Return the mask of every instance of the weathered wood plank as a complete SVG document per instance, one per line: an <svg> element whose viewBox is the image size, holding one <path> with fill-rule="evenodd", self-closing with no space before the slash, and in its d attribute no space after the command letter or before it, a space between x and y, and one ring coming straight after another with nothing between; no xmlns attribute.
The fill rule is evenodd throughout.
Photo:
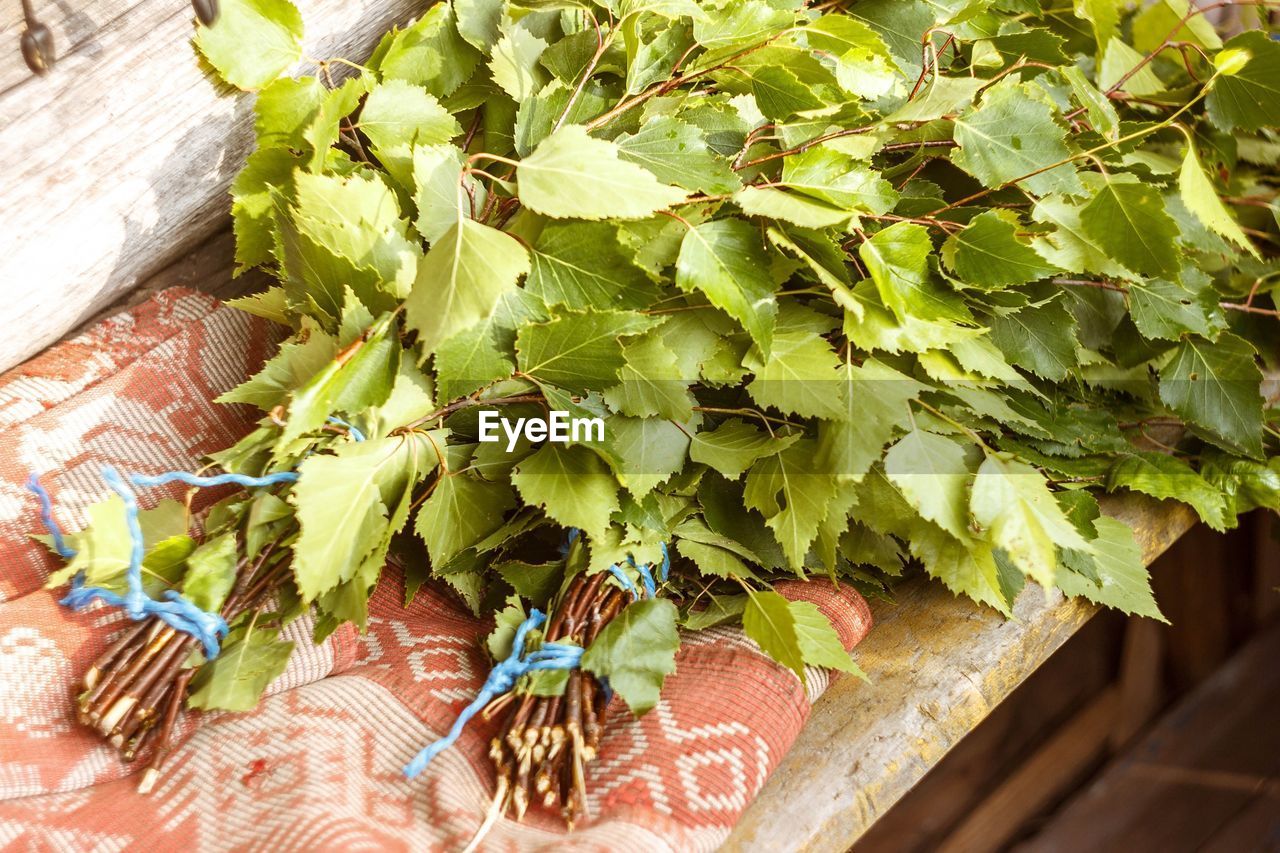
<svg viewBox="0 0 1280 853"><path fill-rule="evenodd" d="M1117 688L1110 687L1103 690L1084 708L1053 733L1049 740L980 803L974 811L936 848L937 853L968 853L975 850L1003 850L1025 823L1071 790L1106 753L1109 732L1114 723L1119 704L1119 694Z"/></svg>
<svg viewBox="0 0 1280 853"><path fill-rule="evenodd" d="M28 76L17 49L18 3L4 3L0 10L4 36L0 63L0 146L5 152L0 178L6 213L5 253L0 254L0 291L3 295L0 371L28 357L140 284L147 276L188 252L227 220L226 190L251 144L252 95L231 95L202 72L190 45L192 11L187 0L89 0L81 5L41 0L37 14L59 34L59 62L44 79ZM421 0L297 0L307 25L307 55L365 57L385 30L429 5Z"/></svg>
<svg viewBox="0 0 1280 853"><path fill-rule="evenodd" d="M837 681L817 703L799 738L723 846L726 851L781 850L844 851L925 774L933 765L1096 612L1095 606L1029 587L1016 602L1012 621L953 596L941 585L920 579L901 586L896 605L872 605L876 625L855 655L871 679L870 685L848 678ZM1185 506L1127 495L1105 498L1105 511L1134 525L1148 563L1195 523L1193 514Z"/></svg>

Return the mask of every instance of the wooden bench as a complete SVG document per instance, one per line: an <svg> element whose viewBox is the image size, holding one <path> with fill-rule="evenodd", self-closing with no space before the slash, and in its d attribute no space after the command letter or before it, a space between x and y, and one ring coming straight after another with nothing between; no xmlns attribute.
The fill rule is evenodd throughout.
<svg viewBox="0 0 1280 853"><path fill-rule="evenodd" d="M252 96L232 96L201 74L189 45L191 10L186 0L84 0L75 9L37 2L38 12L57 38L58 65L47 78L30 77L17 51L21 20L16 2L0 6L0 140L6 153L0 179L7 202L7 251L0 259L5 300L0 348L0 371L20 362L111 305L178 283L229 296L257 284L255 278L233 280L227 189L250 144ZM1095 607L1029 587L1017 602L1013 621L956 598L941 585L917 579L897 589L897 604L873 604L877 625L856 654L873 683L839 679L815 705L808 726L727 841L726 850L844 850L1097 611ZM309 56L365 55L386 28L423 8L419 0L299 0L307 24ZM1105 500L1106 511L1133 524L1150 562L1195 522L1187 507L1128 496Z"/></svg>
<svg viewBox="0 0 1280 853"><path fill-rule="evenodd" d="M875 627L854 653L872 683L846 678L836 681L815 705L805 729L729 837L723 849L733 851L807 850L845 851L960 740L1099 610L1096 606L1029 586L1017 600L1012 621L957 597L940 584L918 578L897 588L895 604L872 602ZM1102 498L1104 511L1132 525L1149 564L1197 522L1193 512L1184 505L1125 494Z"/></svg>

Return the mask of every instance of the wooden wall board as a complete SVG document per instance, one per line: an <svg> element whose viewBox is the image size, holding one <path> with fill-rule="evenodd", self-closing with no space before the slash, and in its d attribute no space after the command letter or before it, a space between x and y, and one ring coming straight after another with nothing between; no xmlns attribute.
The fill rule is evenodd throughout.
<svg viewBox="0 0 1280 853"><path fill-rule="evenodd" d="M1165 714L1146 736L1112 762L1096 781L1060 809L1038 834L1018 848L1029 853L1075 850L1158 850L1170 853L1207 849L1253 850L1272 849L1280 842L1280 666L1280 628L1278 624L1258 635L1192 693Z"/></svg>
<svg viewBox="0 0 1280 853"><path fill-rule="evenodd" d="M112 303L227 224L227 189L251 145L253 96L228 90L203 73L191 46L192 10L188 0L34 0L39 17L54 29L60 55L55 69L45 77L30 76L16 46L22 28L18 2L0 3L0 146L6 153L0 169L0 195L6 208L4 250L0 255L0 371L22 361ZM392 23L405 21L427 7L425 0L297 0L306 24L306 55L365 57Z"/></svg>
<svg viewBox="0 0 1280 853"><path fill-rule="evenodd" d="M1011 621L953 595L940 584L917 579L900 586L895 605L873 604L874 629L854 653L872 684L849 678L837 680L816 704L801 735L727 839L724 851L844 851L1003 699L1095 614L1097 607L1029 586L1016 602ZM1127 494L1104 498L1104 510L1134 526L1148 564L1195 523L1188 507Z"/></svg>

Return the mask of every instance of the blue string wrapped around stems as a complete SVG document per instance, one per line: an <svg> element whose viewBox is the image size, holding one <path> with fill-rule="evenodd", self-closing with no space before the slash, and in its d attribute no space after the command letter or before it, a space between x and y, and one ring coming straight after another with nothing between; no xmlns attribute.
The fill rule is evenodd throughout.
<svg viewBox="0 0 1280 853"><path fill-rule="evenodd" d="M411 779L421 774L434 758L457 741L467 723L495 698L513 689L520 678L534 671L547 670L572 670L579 666L584 650L581 646L545 641L540 648L525 656L524 648L528 633L545 623L546 615L534 608L516 631L509 656L494 666L475 699L463 709L446 735L423 749L404 767L404 774Z"/></svg>
<svg viewBox="0 0 1280 853"><path fill-rule="evenodd" d="M540 610L532 609L529 617L517 628L509 656L494 666L475 699L462 710L446 735L421 750L403 770L408 779L417 777L436 756L457 742L466 724L495 698L512 690L521 677L537 670L573 670L579 666L585 649L575 645L545 641L539 649L525 656L524 647L528 632L541 626L547 618ZM646 596L652 599L656 594L656 584L650 566L639 564L630 556L627 561L640 573ZM607 568L623 589L631 593L633 601L639 599L640 593L626 572L616 564ZM667 546L664 542L661 547L663 559L659 569L659 576L664 584L669 577L670 558ZM567 557L571 546L581 535L579 528L569 528L560 554ZM613 695L607 679L600 676L599 680L608 702Z"/></svg>
<svg viewBox="0 0 1280 853"><path fill-rule="evenodd" d="M205 488L232 484L247 488L258 488L297 481L300 475L295 472L277 472L258 477L232 473L202 476L182 471L168 471L154 476L135 474L125 480L112 466L104 466L102 473L104 481L124 501L126 522L131 542L130 561L126 573L126 591L123 595L107 588L85 586L83 571L72 578L70 591L60 602L76 610L83 609L96 599L121 608L135 621L154 615L178 631L194 636L202 645L207 659L214 659L220 652L220 641L228 632L228 626L220 614L205 611L174 590L165 591L163 602L150 598L143 589L141 574L145 545L139 521L139 508L130 484L144 489L179 482L195 487ZM65 559L74 558L77 552L69 546L52 513L52 504L49 494L40 484L36 475L31 474L26 487L35 494L40 504L40 518L51 536L56 553ZM367 439L357 427L335 416L329 416L328 422L345 428L353 441L361 442Z"/></svg>
<svg viewBox="0 0 1280 853"><path fill-rule="evenodd" d="M95 600L123 609L128 617L136 621L154 616L179 631L193 636L202 644L206 658L211 660L220 653L220 640L229 632L227 624L221 615L203 610L175 590L165 591L163 600L152 599L143 589L142 572L145 545L139 520L139 509L133 489L112 466L102 468L103 480L124 502L126 524L130 538L130 556L125 575L126 590L123 594L105 588L86 586L82 570L72 580L70 590L60 603L79 611ZM136 486L147 488L178 481L198 488L231 484L254 488L296 481L299 475L294 472L278 472L261 477L227 474L204 477L180 471L170 471L155 476L133 475L128 479ZM31 474L26 487L35 494L40 504L40 517L53 540L54 550L65 559L74 558L77 552L67 544L64 536L52 513L52 503L48 493L40 484L36 475Z"/></svg>

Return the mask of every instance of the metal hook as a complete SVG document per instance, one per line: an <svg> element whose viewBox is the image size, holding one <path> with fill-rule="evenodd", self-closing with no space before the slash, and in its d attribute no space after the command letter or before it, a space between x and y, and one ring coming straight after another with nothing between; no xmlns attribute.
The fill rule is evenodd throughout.
<svg viewBox="0 0 1280 853"><path fill-rule="evenodd" d="M56 56L52 31L36 18L30 0L22 0L25 27L20 40L21 51L28 67L38 75L45 75L55 64Z"/></svg>
<svg viewBox="0 0 1280 853"><path fill-rule="evenodd" d="M212 26L219 14L219 8L217 0L192 0L192 5L199 21L206 26Z"/></svg>

